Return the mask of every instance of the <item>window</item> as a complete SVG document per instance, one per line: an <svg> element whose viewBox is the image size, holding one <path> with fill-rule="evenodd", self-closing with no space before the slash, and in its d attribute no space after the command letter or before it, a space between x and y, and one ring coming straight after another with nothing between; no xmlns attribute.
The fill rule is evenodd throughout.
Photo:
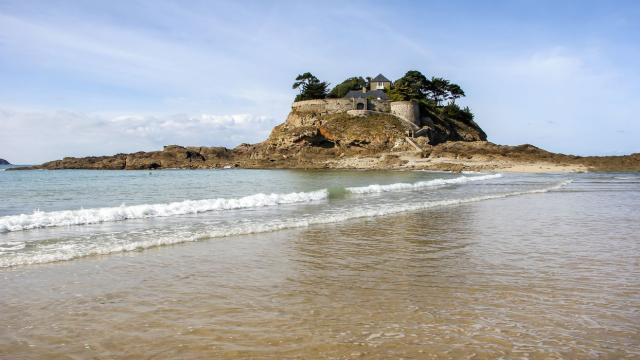
<svg viewBox="0 0 640 360"><path fill-rule="evenodd" d="M378 89L384 88L383 82L378 82Z"/></svg>

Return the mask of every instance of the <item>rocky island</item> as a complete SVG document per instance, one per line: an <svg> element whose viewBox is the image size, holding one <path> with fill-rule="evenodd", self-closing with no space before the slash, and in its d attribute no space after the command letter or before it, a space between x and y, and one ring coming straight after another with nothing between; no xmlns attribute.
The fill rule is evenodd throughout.
<svg viewBox="0 0 640 360"><path fill-rule="evenodd" d="M4 159L0 158L0 165L11 165L11 163Z"/></svg>
<svg viewBox="0 0 640 360"><path fill-rule="evenodd" d="M393 83L381 74L373 78L351 77L328 92L328 84L307 73L298 76L292 88L300 90L284 123L276 126L266 140L257 144L241 144L235 148L169 145L158 151L79 158L69 157L22 169L129 169L133 170L178 168L195 169L240 167L245 168L326 168L349 169L415 169L461 171L561 172L572 171L640 171L640 154L621 156L585 157L552 153L531 145L509 146L497 145L487 141L487 136L476 122L470 109L458 107L455 100L466 95L459 86L441 78L428 79L418 71L410 71Z"/></svg>

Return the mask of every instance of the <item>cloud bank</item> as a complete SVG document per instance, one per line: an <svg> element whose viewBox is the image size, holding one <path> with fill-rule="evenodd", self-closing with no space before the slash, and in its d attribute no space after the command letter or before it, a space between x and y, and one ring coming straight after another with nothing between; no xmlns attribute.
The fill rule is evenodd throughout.
<svg viewBox="0 0 640 360"><path fill-rule="evenodd" d="M0 141L4 151L2 156L16 164L37 163L72 156L108 155L121 152L160 150L162 146L171 144L203 146L223 146L232 147L242 143L254 143L265 139L277 121L270 117L245 114L222 115L206 114L191 116L184 114L178 114L166 116L148 115L120 115L114 116L64 111L45 112L41 111L20 111L0 108Z"/></svg>

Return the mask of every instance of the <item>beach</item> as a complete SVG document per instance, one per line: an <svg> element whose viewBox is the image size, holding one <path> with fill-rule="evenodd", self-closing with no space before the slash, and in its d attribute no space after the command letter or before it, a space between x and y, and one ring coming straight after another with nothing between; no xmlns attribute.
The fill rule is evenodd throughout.
<svg viewBox="0 0 640 360"><path fill-rule="evenodd" d="M2 358L257 358L261 359L306 358L447 358L473 355L477 358L634 358L640 355L638 306L640 297L638 250L640 176L632 174L496 174L393 171L179 170L154 172L120 171L0 172L0 181L20 183L3 209L0 224L8 225L8 218L40 203L40 216L28 218L1 233L0 304L0 346ZM113 205L130 218L111 218L93 223L79 212L103 207L101 217L114 212ZM202 212L182 211L186 198L205 204L211 209ZM267 199L255 197L257 192L299 195ZM59 189L46 200L39 194L49 186ZM86 198L99 187L105 189L88 202ZM121 210L145 204L144 211ZM71 193L75 181L86 185ZM55 212L75 210L67 218ZM208 198L227 199L214 205ZM127 204L117 204L127 196Z"/></svg>

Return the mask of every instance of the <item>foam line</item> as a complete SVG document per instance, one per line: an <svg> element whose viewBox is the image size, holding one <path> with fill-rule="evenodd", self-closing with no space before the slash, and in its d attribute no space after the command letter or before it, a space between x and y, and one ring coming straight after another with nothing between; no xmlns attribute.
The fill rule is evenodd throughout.
<svg viewBox="0 0 640 360"><path fill-rule="evenodd" d="M311 192L301 192L285 194L256 194L239 198L223 198L199 200L190 200L161 204L147 204L128 206L98 208L47 212L35 211L31 214L24 214L0 217L0 233L49 227L93 224L133 219L163 217L179 215L194 214L211 211L270 206L314 201L326 199L328 195L328 190L325 189Z"/></svg>
<svg viewBox="0 0 640 360"><path fill-rule="evenodd" d="M406 212L424 210L437 207L449 206L524 195L542 193L557 190L570 183L572 180L567 180L546 188L456 199L443 200L419 203L398 205L386 207L373 207L353 209L340 213L314 215L292 219L270 221L266 223L249 223L195 233L189 232L162 237L150 236L145 236L145 240L106 244L102 242L95 242L91 241L73 246L63 246L49 251L34 253L23 253L10 257L0 258L0 268L70 260L77 258L96 255L105 255L129 251L146 249L160 246L218 238L276 231L286 229L306 227L314 225L336 223L358 218L377 217Z"/></svg>
<svg viewBox="0 0 640 360"><path fill-rule="evenodd" d="M495 179L503 176L500 174L492 174L490 175L474 176L472 177L464 176L448 179L435 179L427 181L422 181L414 183L397 183L385 185L374 184L362 187L350 187L346 188L347 192L358 194L376 193L398 191L402 191L417 190L430 187L434 187L452 184L461 184L469 182Z"/></svg>

